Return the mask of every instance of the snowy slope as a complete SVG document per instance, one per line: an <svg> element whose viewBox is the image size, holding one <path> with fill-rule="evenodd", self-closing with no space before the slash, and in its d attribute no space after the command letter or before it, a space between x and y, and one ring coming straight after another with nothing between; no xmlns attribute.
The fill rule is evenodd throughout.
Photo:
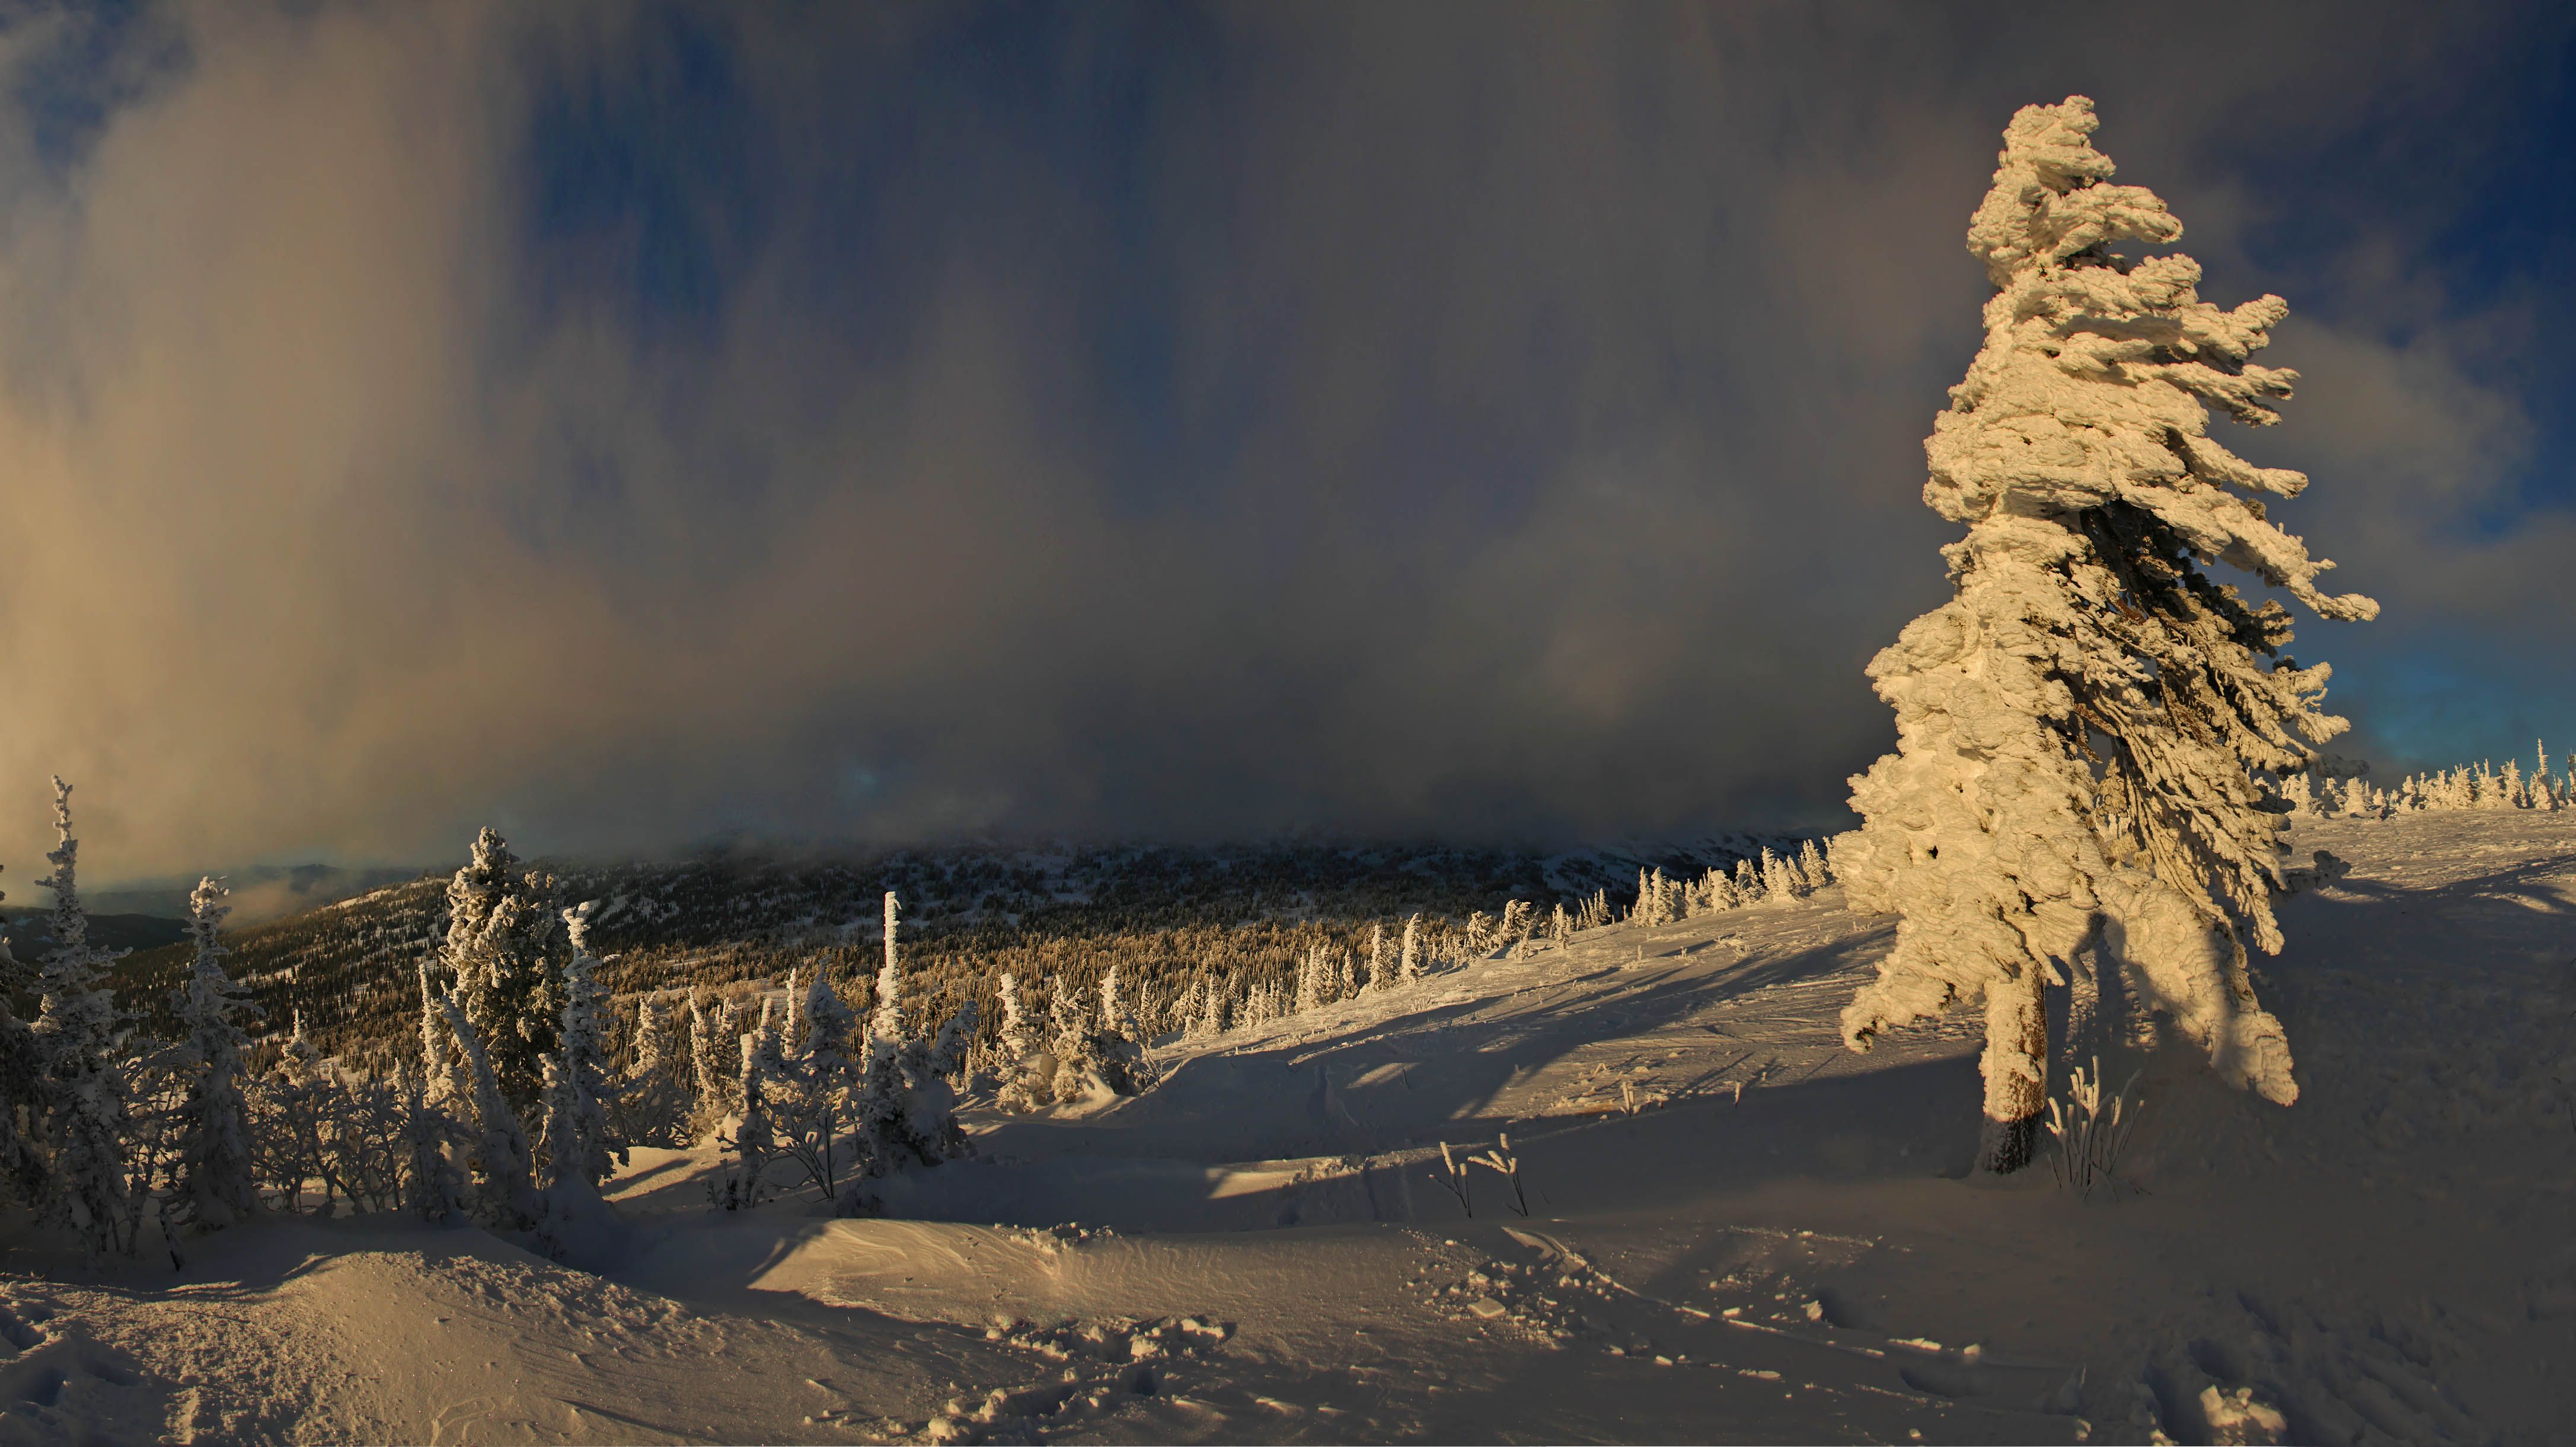
<svg viewBox="0 0 2576 1447"><path fill-rule="evenodd" d="M2501 811L2308 825L2300 842L2355 861L2350 879L2284 905L2289 951L2260 970L2297 1053L2303 1099L2287 1111L2212 1084L2187 1051L2145 1061L2145 1115L2118 1196L2076 1200L2039 1169L2003 1182L1966 1178L1979 1096L1968 1017L1896 1035L1867 1057L1840 1050L1834 1017L1889 941L1887 921L1844 914L1834 893L1646 930L1612 929L1183 1050L1156 1091L1084 1116L974 1119L981 1156L914 1181L895 1220L830 1221L795 1201L736 1216L706 1209L701 1154L642 1151L617 1187L628 1230L579 1271L483 1236L389 1221L275 1222L205 1241L182 1273L138 1265L93 1278L21 1230L0 1287L0 1441L129 1440L1301 1440L2552 1441L2576 1415L2576 1390L2556 1368L2576 1346L2570 1012L2576 1008L2576 817ZM1508 1131L1531 1199L1523 1219L1497 1172L1474 1170L1472 1220L1435 1179L1440 1142L1483 1150Z"/></svg>

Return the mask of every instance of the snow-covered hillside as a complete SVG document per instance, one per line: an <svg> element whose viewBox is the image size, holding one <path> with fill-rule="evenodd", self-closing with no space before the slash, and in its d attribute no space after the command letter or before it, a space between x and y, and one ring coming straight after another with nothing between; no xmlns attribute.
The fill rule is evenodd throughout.
<svg viewBox="0 0 2576 1447"><path fill-rule="evenodd" d="M2352 860L2348 879L2282 905L2289 949L2260 972L2297 1055L2301 1101L2287 1110L2215 1083L2188 1050L2143 1061L2143 1114L2116 1191L2078 1200L2038 1168L2004 1180L1968 1176L1980 1105L1974 1016L1895 1033L1867 1057L1842 1050L1835 1017L1890 942L1889 922L1843 913L1838 890L1657 927L1605 929L1210 1042L1168 1046L1160 1085L1086 1114L971 1117L979 1156L897 1180L893 1219L835 1220L794 1199L731 1215L707 1206L708 1153L643 1150L613 1185L622 1231L563 1266L471 1229L424 1229L411 1217L263 1222L205 1239L182 1270L144 1262L86 1274L73 1247L18 1229L0 1281L0 1441L1640 1440L2545 1442L2576 1417L2576 1239L2566 1228L2576 1177L2570 1010L2576 1008L2576 815L2505 811L2303 823L2299 842ZM1472 1217L1441 1183L1443 1143L1462 1162L1508 1136L1529 1214L1496 1168L1466 1166Z"/></svg>

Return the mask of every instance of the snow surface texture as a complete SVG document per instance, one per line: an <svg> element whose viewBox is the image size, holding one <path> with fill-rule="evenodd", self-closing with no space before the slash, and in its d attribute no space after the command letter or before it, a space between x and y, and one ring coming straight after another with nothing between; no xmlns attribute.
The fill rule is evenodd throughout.
<svg viewBox="0 0 2576 1447"><path fill-rule="evenodd" d="M2192 1053L2104 1058L2115 1082L2144 1064L2142 1117L2111 1189L2081 1200L2042 1172L1968 1179L1978 1025L1958 1016L1890 1032L1867 1057L1841 1049L1837 1008L1889 944L1892 922L1846 913L1839 889L1661 925L1614 926L1370 993L1254 1033L1165 1044L1146 1094L1037 1115L970 1115L981 1155L910 1176L892 1219L831 1220L811 1192L747 1213L706 1208L713 1152L640 1149L607 1186L623 1224L583 1272L466 1229L428 1229L409 1216L268 1219L197 1240L181 1273L150 1259L86 1271L72 1235L12 1224L0 1265L0 1441L1199 1441L1544 1440L2552 1442L2576 1416L2576 1249L2564 1227L2576 1151L2567 1087L2576 986L2576 813L2516 811L2303 822L2301 841L2354 859L2349 877L2281 905L2290 941L2265 986L2303 1045L2300 1104L2284 1112L2213 1081ZM1435 1179L1442 1142L1464 1161L1509 1135L1532 1211L1518 1216L1502 1175L1468 1166L1472 1219Z"/></svg>
<svg viewBox="0 0 2576 1447"><path fill-rule="evenodd" d="M1896 715L1900 748L1852 782L1864 829L1836 858L1859 908L1902 916L1895 948L1843 1017L1846 1040L1859 1051L1890 1027L1982 1000L1987 1010L1986 1117L2007 1123L2036 1117L2044 1099L2043 983L2098 960L2130 994L2203 1045L2220 1075L2285 1105L2297 1096L2284 1030L2255 1000L2244 948L2280 949L2270 898L2293 883L2257 771L2301 770L2345 724L2318 711L2328 670L2269 664L2290 635L2285 609L2252 605L2199 571L2217 562L2254 574L2329 619L2368 619L2377 605L2314 586L2327 564L2268 521L2256 493L2297 496L2303 475L2253 466L2207 436L2207 408L2266 425L2295 374L2248 364L2287 305L2270 295L2225 312L2197 298L2198 263L2177 253L2137 261L2109 250L2117 242L2171 243L2183 228L2150 190L2110 184L2113 163L2091 145L2092 102L2073 97L2018 112L1967 240L1997 289L1984 311L1986 341L1927 442L1926 505L1969 531L1945 551L1957 595L1909 625L1867 670Z"/></svg>

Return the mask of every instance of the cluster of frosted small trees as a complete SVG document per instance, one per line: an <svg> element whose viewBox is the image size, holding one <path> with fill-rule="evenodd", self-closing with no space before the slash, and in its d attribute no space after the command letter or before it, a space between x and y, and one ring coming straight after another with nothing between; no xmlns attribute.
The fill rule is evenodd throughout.
<svg viewBox="0 0 2576 1447"><path fill-rule="evenodd" d="M971 1003L929 1037L905 1028L890 893L885 971L877 982L877 1010L862 1029L819 969L784 1021L741 1031L732 1070L719 1065L720 1042L696 1008L685 1074L664 1046L669 1012L639 1006L631 1066L611 1068L609 1006L588 941L589 906L563 909L548 876L520 869L500 836L486 829L449 886L445 936L421 962L418 1056L364 1070L321 1057L298 1020L280 1044L257 1048L247 1027L262 1014L223 969L224 888L207 878L190 898L191 971L170 1001L176 1039L148 1038L116 1001L106 969L119 955L92 947L77 885L69 786L56 779L59 847L51 853L51 949L33 970L0 950L0 1185L98 1257L136 1254L150 1224L168 1244L269 1211L405 1211L520 1233L559 1254L605 1215L598 1188L634 1144L684 1144L695 1128L717 1130L730 1153L725 1197L739 1205L778 1185L789 1161L843 1211L871 1210L884 1176L961 1153L954 1086L976 1026ZM32 994L41 1002L33 1021L17 1019L9 1003Z"/></svg>
<svg viewBox="0 0 2576 1447"><path fill-rule="evenodd" d="M49 952L33 969L19 962L0 941L0 1144L0 1180L43 1220L71 1231L91 1258L137 1252L146 1224L158 1222L167 1240L183 1225L223 1226L256 1206L253 1137L241 1089L243 1036L234 1022L244 1005L216 965L222 891L209 880L195 891L190 931L200 947L197 971L173 1003L185 1035L174 1042L141 1038L116 1003L107 971L120 954L93 947L79 893L69 785L56 778L57 847L47 857L54 870L38 884L54 892ZM38 1002L33 1020L18 1019L11 1004L32 995Z"/></svg>
<svg viewBox="0 0 2576 1447"><path fill-rule="evenodd" d="M1826 851L1810 839L1791 855L1765 849L1731 868L1711 868L1695 881L1668 877L1661 868L1640 868L1636 899L1624 913L1600 890L1574 908L1510 899L1498 915L1476 910L1461 924L1412 915L1393 939L1383 923L1371 925L1365 950L1318 942L1308 947L1286 980L1208 969L1167 1000L1150 1003L1139 1014L1188 1039L1205 1039L1269 1024L1416 981L1426 973L1492 958L1518 958L1543 945L1564 946L1579 932L1622 924L1663 924L1769 901L1802 898L1833 880ZM1120 1080L1151 1081L1115 1068L1097 1071L1105 1086L1080 1085L1092 1062L1129 1048L1139 1055L1152 1030L1106 1024L1125 1015L1111 1010L1090 1024L1063 1024L1087 1019L1069 987L1059 980L1045 1037L1023 1021L1030 1007L1022 1000L1018 980L1001 975L1002 1026L991 1051L990 1073L1005 1082L997 1097L1006 1108L1026 1110L1087 1097L1103 1087L1115 1094L1132 1093ZM1114 968L1103 987L1115 990Z"/></svg>
<svg viewBox="0 0 2576 1447"><path fill-rule="evenodd" d="M1122 985L1121 974L1114 966L1100 981L1096 1000L1059 976L1052 983L1043 1020L1035 1017L1032 1005L1023 999L1016 976L1005 972L998 979L1001 1013L998 1030L982 1051L977 1077L992 1082L994 1102L1004 1110L1023 1112L1138 1094L1155 1083L1156 1075L1148 1059L1149 1037Z"/></svg>
<svg viewBox="0 0 2576 1447"><path fill-rule="evenodd" d="M842 1215L875 1214L886 1177L966 1154L967 1144L954 1116L978 1023L970 1000L930 1034L909 1027L904 1014L897 897L884 894L884 957L873 991L873 1009L864 1023L841 1001L824 963L809 978L793 974L783 998L763 997L756 1027L736 1034L733 1061L723 1059L722 1038L693 1001L689 1039L692 1073L702 1087L697 1109L727 1152L727 1171L710 1186L711 1199L731 1210L757 1203L775 1189L815 1188Z"/></svg>
<svg viewBox="0 0 2576 1447"><path fill-rule="evenodd" d="M1383 922L1371 926L1365 951L1321 942L1309 945L1286 980L1210 965L1175 993L1155 1001L1130 1001L1115 965L1101 979L1097 1005L1060 976L1050 986L1043 1020L1011 971L998 976L1000 1015L996 1031L979 1054L975 1076L995 1083L994 1101L1005 1110L1027 1111L1141 1092L1158 1079L1147 1055L1153 1037L1170 1033L1195 1041L1260 1028L1298 1015L1416 982L1428 973L1482 958L1525 951L1542 939L1561 943L1574 933L1574 917L1559 904L1545 917L1528 901L1507 901L1500 917L1478 911L1460 926L1414 914L1392 938Z"/></svg>
<svg viewBox="0 0 2576 1447"><path fill-rule="evenodd" d="M2387 818L2399 813L2522 809L2555 811L2576 804L2576 754L2563 759L2561 772L2553 777L2544 745L2536 740L2533 767L2527 775L2518 760L2508 759L2499 769L2490 761L2405 778L2400 784L2385 790L2373 787L2365 778L2291 776L2281 781L2280 792L2295 814L2310 817Z"/></svg>
<svg viewBox="0 0 2576 1447"><path fill-rule="evenodd" d="M1096 1024L1072 1032L1054 1029L1049 1040L1092 1041L1074 1046L1074 1059L1086 1062L1132 1045L1140 1054L1148 1033L1135 1019L1163 1019L1186 1039L1203 1039L1259 1028L1310 1011L1419 980L1430 970L1519 944L1540 930L1534 906L1513 900L1506 905L1503 924L1478 911L1459 929L1417 914L1407 918L1399 937L1391 939L1383 923L1371 925L1366 952L1320 942L1307 947L1286 981L1212 969L1202 972L1164 1005L1135 1016L1107 1008ZM1026 1078L1025 1068L1016 1076L1009 1061L1036 1061L1039 1072L1062 1069L1043 1047L1010 1043L1031 1038L1007 1026L1016 1008L1016 984L1007 973L1003 979L1006 1024L1001 1049L1004 1078ZM1054 1101L1081 1098L1060 1089L1051 1098L1034 1089L1005 1090L1000 1099L1006 1108L1029 1109ZM1102 1077L1114 1093L1125 1094L1152 1082L1136 1068L1117 1067ZM1118 975L1114 968L1104 982L1104 996L1113 991ZM1054 998L1063 1002L1069 993L1059 981ZM1136 1082L1132 1089L1117 1084L1122 1078ZM1054 1019L1067 1019L1061 1003Z"/></svg>
<svg viewBox="0 0 2576 1447"><path fill-rule="evenodd" d="M1697 882L1668 878L1661 869L1641 870L1637 901L1628 918L1629 923L1652 926L1732 910L1763 902L1799 898L1825 887L1833 878L1827 854L1811 839L1795 855L1781 855L1764 846L1757 859L1739 859L1732 871L1711 867ZM1607 902L1596 898L1579 916L1585 924L1607 918Z"/></svg>
<svg viewBox="0 0 2576 1447"><path fill-rule="evenodd" d="M1288 981L1230 980L1211 974L1194 981L1175 1004L1182 1036L1200 1039L1264 1026L1353 999L1415 983L1429 973L1495 957L1519 957L1542 941L1563 945L1577 929L1576 916L1559 904L1543 917L1531 901L1510 900L1499 916L1476 910L1460 925L1418 914L1408 916L1399 935L1391 939L1383 923L1371 925L1366 952L1316 943L1299 958Z"/></svg>

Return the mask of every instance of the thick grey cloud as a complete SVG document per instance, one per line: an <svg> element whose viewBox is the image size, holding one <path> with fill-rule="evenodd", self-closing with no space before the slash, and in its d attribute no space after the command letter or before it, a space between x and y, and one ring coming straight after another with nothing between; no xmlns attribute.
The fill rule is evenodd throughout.
<svg viewBox="0 0 2576 1447"><path fill-rule="evenodd" d="M96 116L57 140L66 24L20 28L1 55L23 97L0 151L0 454L9 458L0 636L14 688L0 743L0 859L35 860L49 769L79 779L98 866L139 874L275 857L433 858L491 820L541 848L659 848L725 828L884 839L992 831L1136 833L1616 831L1832 819L1848 774L1891 739L1860 664L1940 593L1940 526L1919 506L1920 438L1974 346L1981 282L1958 241L2013 106L2081 91L2101 102L2104 148L2175 202L2218 301L2278 289L2295 307L2278 352L2309 375L2289 424L2252 449L2319 478L2296 518L2396 625L2337 700L2422 724L2408 652L2477 636L2565 654L2566 499L2513 492L2535 449L2532 303L2449 240L2479 181L2422 133L2471 145L2513 95L2488 60L2537 22L2512 13L2158 11L2087 27L1858 7L1276 7L811 13L478 7L177 8L90 63ZM2520 726L2564 685L2523 676L2445 727ZM2314 628L2300 652L2339 659L2360 630Z"/></svg>

